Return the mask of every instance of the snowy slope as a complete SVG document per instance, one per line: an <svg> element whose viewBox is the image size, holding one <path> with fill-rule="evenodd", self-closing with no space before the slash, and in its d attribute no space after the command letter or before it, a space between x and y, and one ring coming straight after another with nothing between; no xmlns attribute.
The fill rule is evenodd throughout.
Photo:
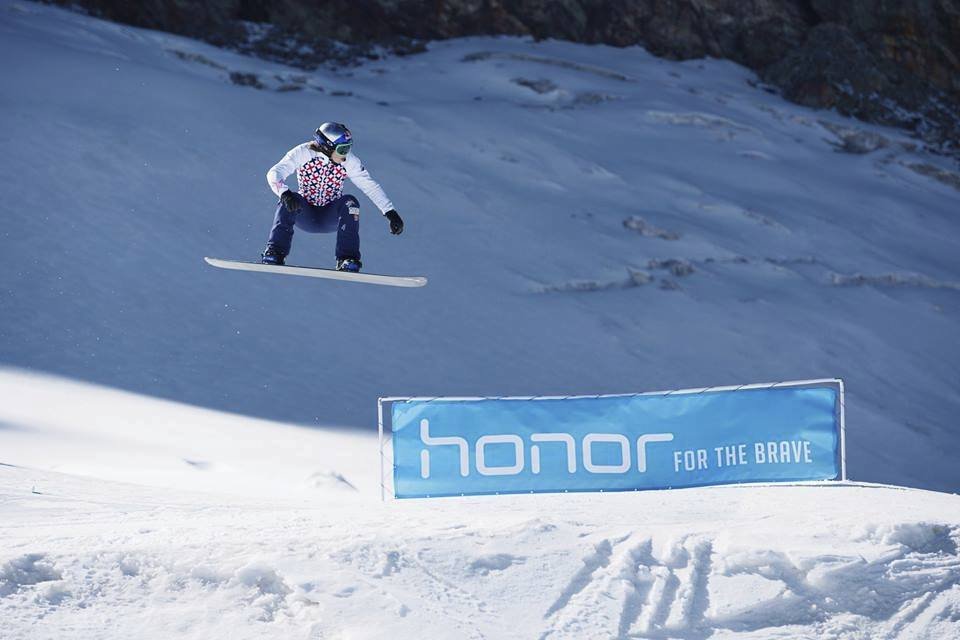
<svg viewBox="0 0 960 640"><path fill-rule="evenodd" d="M270 423L45 376L0 369L0 538L0 635L4 640L84 638L389 639L590 639L631 638L951 639L960 636L960 496L874 485L757 486L632 493L516 496L379 503L375 435Z"/></svg>
<svg viewBox="0 0 960 640"><path fill-rule="evenodd" d="M643 51L496 37L434 43L427 54L368 63L351 71L304 73L164 34L132 29L32 3L1 0L0 5L0 105L2 248L8 267L0 271L0 362L217 409L297 423L373 428L376 396L607 393L840 376L848 382L850 474L853 478L954 491L960 484L958 312L960 308L960 193L949 185L944 161L912 150L899 133L800 108L750 85L752 74L726 61L661 61ZM371 271L428 275L430 286L412 292L219 271L204 265L202 255L251 260L262 248L275 204L262 175L284 152L325 119L348 121L357 136L357 152L406 217L407 231L396 238L364 198L363 261ZM290 262L325 266L332 262L332 238L298 234ZM231 83L230 73L256 73L263 90ZM836 147L883 144L865 156L840 153Z"/></svg>

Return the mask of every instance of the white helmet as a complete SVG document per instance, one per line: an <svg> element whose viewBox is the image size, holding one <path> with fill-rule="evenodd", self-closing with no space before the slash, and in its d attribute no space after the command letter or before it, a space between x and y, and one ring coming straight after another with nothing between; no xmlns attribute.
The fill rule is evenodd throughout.
<svg viewBox="0 0 960 640"><path fill-rule="evenodd" d="M317 144L326 155L330 155L335 152L342 156L348 155L353 145L352 135L349 129L343 123L329 122L325 122L315 130L314 139Z"/></svg>

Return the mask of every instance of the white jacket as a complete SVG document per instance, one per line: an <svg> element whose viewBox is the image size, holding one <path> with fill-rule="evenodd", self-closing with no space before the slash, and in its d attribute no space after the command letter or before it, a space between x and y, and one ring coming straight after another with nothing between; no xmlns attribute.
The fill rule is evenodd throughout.
<svg viewBox="0 0 960 640"><path fill-rule="evenodd" d="M291 173L297 172L299 192L309 203L318 206L323 206L342 196L344 179L348 178L384 213L395 208L378 183L372 178L358 157L350 153L343 164L334 163L324 153L311 149L312 143L308 142L299 145L287 152L284 157L267 172L267 181L273 192L278 196L288 189L285 180Z"/></svg>

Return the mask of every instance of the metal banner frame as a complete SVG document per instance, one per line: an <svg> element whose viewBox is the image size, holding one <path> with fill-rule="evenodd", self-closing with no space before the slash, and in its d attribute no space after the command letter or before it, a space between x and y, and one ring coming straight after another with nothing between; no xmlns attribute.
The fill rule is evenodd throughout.
<svg viewBox="0 0 960 640"><path fill-rule="evenodd" d="M842 379L835 378L735 385L623 394L568 396L514 396L492 397L383 397L378 400L378 455L380 470L381 500L395 497L393 483L395 466L393 456L392 404L399 402L422 402L443 401L467 402L489 400L564 400L689 395L761 389L812 388L831 386L836 387L835 417L839 428L836 464L840 470L838 481L847 481L845 433L845 391Z"/></svg>

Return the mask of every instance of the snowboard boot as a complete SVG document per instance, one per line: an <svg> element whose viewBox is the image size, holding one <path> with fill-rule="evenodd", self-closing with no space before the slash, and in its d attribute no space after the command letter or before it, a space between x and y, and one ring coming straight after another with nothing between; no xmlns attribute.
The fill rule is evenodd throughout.
<svg viewBox="0 0 960 640"><path fill-rule="evenodd" d="M273 246L268 245L261 255L261 263L266 264L282 266L285 264L285 255L276 250Z"/></svg>
<svg viewBox="0 0 960 640"><path fill-rule="evenodd" d="M341 258L337 260L336 270L340 271L351 272L355 273L360 272L362 265L361 261L355 258Z"/></svg>

